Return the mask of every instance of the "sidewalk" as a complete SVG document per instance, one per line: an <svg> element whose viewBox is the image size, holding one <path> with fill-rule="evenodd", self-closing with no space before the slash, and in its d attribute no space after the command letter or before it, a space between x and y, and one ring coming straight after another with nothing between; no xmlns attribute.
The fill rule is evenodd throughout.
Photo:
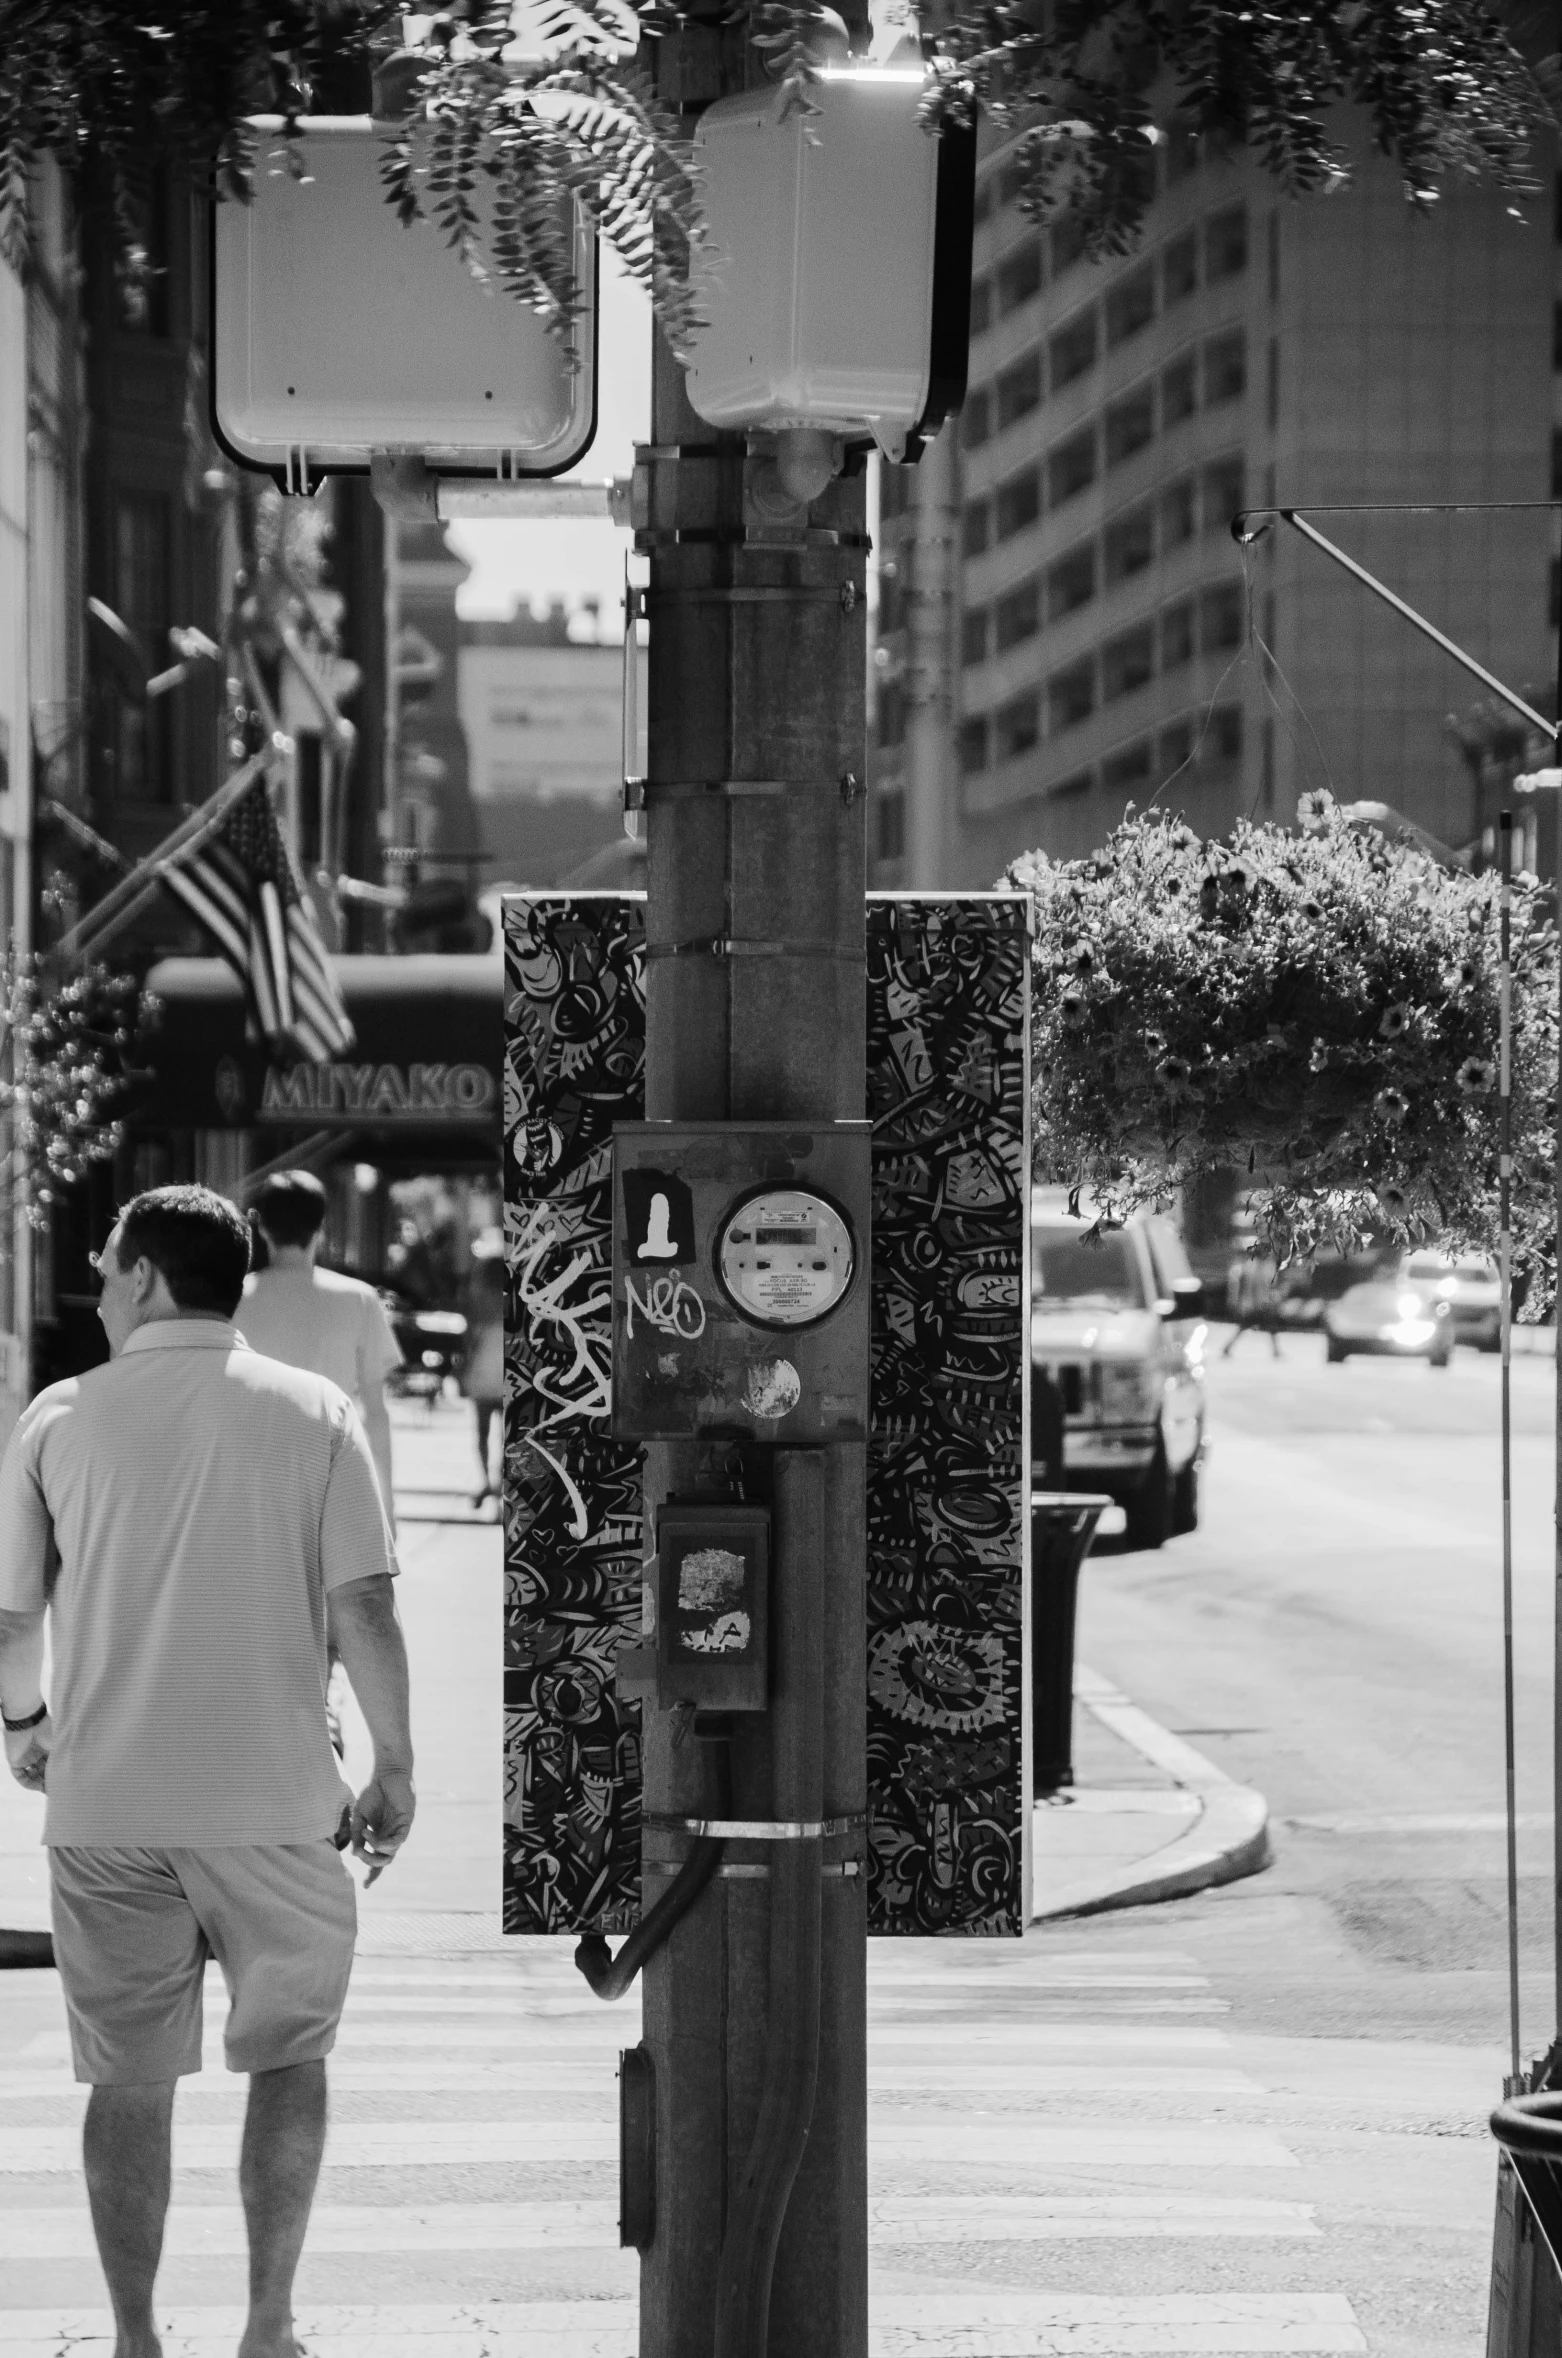
<svg viewBox="0 0 1562 2358"><path fill-rule="evenodd" d="M1077 1664L1075 1675L1074 1785L1037 1804L1034 1820L1033 1921L1089 1914L1179 1897L1257 1872L1270 1862L1266 1805L1257 1791L1237 1783L1189 1744L1160 1725L1097 1672Z"/></svg>

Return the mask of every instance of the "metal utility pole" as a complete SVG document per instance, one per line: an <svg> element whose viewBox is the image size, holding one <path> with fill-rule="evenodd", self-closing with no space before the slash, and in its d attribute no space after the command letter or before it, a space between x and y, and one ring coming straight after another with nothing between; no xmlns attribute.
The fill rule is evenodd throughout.
<svg viewBox="0 0 1562 2358"><path fill-rule="evenodd" d="M956 688L960 675L955 640L959 600L960 467L957 420L950 420L929 444L912 479L912 536L902 542L902 566L907 570L906 763L906 874L912 890L934 890L947 883L946 853L953 766L957 758Z"/></svg>
<svg viewBox="0 0 1562 2358"><path fill-rule="evenodd" d="M854 1836L726 1842L722 1872L644 1970L644 2036L656 2083L656 2230L641 2266L641 2358L863 2358L867 2348L865 1974L865 1449L861 1443L792 1450L660 1441L647 1450L647 1513L669 1496L735 1490L771 1506L775 1536L772 1704L732 1734L731 1820L806 1825L849 1820ZM744 493L753 468L743 435L717 434L688 405L682 373L658 337L653 376L653 444L643 451L641 548L650 558L646 1119L821 1124L863 1117L865 1064L864 483L839 478L790 526L764 526ZM645 1887L652 1894L688 1844L674 1822L712 1814L698 1741L680 1742L673 1715L645 1710ZM762 78L738 26L715 19L688 21L653 45L660 88L690 126L706 104Z"/></svg>

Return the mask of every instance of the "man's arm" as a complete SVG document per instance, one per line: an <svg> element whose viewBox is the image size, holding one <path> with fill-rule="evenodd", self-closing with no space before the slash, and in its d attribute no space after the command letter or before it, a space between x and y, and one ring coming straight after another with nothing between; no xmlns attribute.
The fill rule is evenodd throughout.
<svg viewBox="0 0 1562 2358"><path fill-rule="evenodd" d="M374 1749L372 1777L354 1802L351 1819L353 1852L369 1864L371 1885L407 1839L415 1812L408 1664L390 1575L380 1574L341 1585L328 1594L329 1630L367 1724Z"/></svg>
<svg viewBox="0 0 1562 2358"><path fill-rule="evenodd" d="M44 1654L45 1609L30 1612L0 1610L0 1709L8 1720L30 1717L42 1699L41 1683ZM52 1722L47 1714L31 1729L4 1732L5 1755L15 1780L29 1790L44 1790L45 1766L52 1743Z"/></svg>

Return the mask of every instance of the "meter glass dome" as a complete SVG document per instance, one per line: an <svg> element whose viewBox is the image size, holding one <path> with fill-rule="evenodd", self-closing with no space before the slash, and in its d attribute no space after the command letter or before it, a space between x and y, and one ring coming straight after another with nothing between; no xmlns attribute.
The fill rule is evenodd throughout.
<svg viewBox="0 0 1562 2358"><path fill-rule="evenodd" d="M780 1328L800 1327L824 1317L841 1301L850 1286L854 1269L854 1238L845 1217L827 1199L808 1190L771 1187L744 1199L721 1225L717 1249L717 1270L726 1293L744 1315L764 1325Z"/></svg>

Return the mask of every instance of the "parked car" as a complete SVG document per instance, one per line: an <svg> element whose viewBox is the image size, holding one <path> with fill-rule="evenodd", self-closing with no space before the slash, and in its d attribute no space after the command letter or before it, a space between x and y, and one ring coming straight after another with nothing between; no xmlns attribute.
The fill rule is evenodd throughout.
<svg viewBox="0 0 1562 2358"><path fill-rule="evenodd" d="M1381 1248L1362 1255L1319 1254L1313 1261L1295 1263L1281 1273L1276 1282L1276 1318L1282 1330L1317 1330L1325 1327L1328 1308L1353 1288L1378 1281L1392 1271L1392 1257Z"/></svg>
<svg viewBox="0 0 1562 2358"><path fill-rule="evenodd" d="M1035 1188L1031 1220L1031 1346L1034 1432L1061 1423L1062 1471L1039 1464L1035 1478L1075 1490L1106 1492L1124 1508L1128 1546L1149 1549L1197 1527L1199 1470L1204 1448L1203 1300L1174 1219L1160 1215L1142 1215L1102 1231L1089 1211L1069 1212L1067 1189Z"/></svg>
<svg viewBox="0 0 1562 2358"><path fill-rule="evenodd" d="M1455 1337L1449 1303L1436 1297L1431 1287L1409 1281L1397 1272L1354 1286L1327 1306L1324 1317L1327 1362L1337 1365L1356 1353L1426 1358L1433 1368L1445 1369L1449 1363Z"/></svg>
<svg viewBox="0 0 1562 2358"><path fill-rule="evenodd" d="M1501 1313L1499 1276L1495 1264L1486 1256L1470 1255L1449 1258L1430 1251L1416 1251L1405 1256L1400 1265L1400 1276L1410 1284L1430 1290L1434 1300L1447 1305L1454 1340L1488 1352L1500 1348Z"/></svg>

